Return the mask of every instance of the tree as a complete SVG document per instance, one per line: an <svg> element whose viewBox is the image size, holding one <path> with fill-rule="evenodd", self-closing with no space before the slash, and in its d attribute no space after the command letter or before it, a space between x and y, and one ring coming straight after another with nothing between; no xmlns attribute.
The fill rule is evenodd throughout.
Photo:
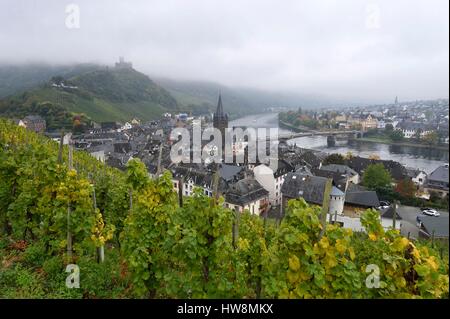
<svg viewBox="0 0 450 319"><path fill-rule="evenodd" d="M385 189L391 187L392 178L390 174L381 163L377 164L372 164L367 167L363 174L363 185L374 191Z"/></svg>
<svg viewBox="0 0 450 319"><path fill-rule="evenodd" d="M404 136L402 131L400 130L393 130L389 135L390 139L395 142L397 142L403 140Z"/></svg>
<svg viewBox="0 0 450 319"><path fill-rule="evenodd" d="M405 198L414 198L417 189L415 184L414 183L411 179L403 179L396 185L395 190L400 195Z"/></svg>
<svg viewBox="0 0 450 319"><path fill-rule="evenodd" d="M422 129L419 128L419 130L418 128L414 135L414 139L417 139L415 140L420 141L422 132Z"/></svg>
<svg viewBox="0 0 450 319"><path fill-rule="evenodd" d="M324 165L335 164L345 165L345 159L341 154L337 153L333 153L333 154L328 155L324 160L322 164Z"/></svg>
<svg viewBox="0 0 450 319"><path fill-rule="evenodd" d="M425 135L424 134L423 141L427 144L432 145L436 145L438 143L439 139L439 138L438 134L434 131L429 133Z"/></svg>
<svg viewBox="0 0 450 319"><path fill-rule="evenodd" d="M389 123L385 125L385 131L388 133L392 132L394 129L393 125Z"/></svg>
<svg viewBox="0 0 450 319"><path fill-rule="evenodd" d="M369 128L365 134L367 137L373 136L377 136L379 132L377 128L371 128L370 129Z"/></svg>

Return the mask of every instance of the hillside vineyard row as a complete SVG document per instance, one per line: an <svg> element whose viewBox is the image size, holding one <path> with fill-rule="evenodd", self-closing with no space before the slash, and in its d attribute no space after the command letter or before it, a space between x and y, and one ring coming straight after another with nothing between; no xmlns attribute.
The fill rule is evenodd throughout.
<svg viewBox="0 0 450 319"><path fill-rule="evenodd" d="M448 298L448 260L428 243L412 242L393 230L385 231L379 222L376 211L366 211L361 220L367 232L357 233L329 224L323 230L319 207L306 204L303 200L290 201L285 218L279 223L247 213L237 213L223 207L221 198L203 196L200 192L180 202L173 189L170 173L165 172L157 179L149 179L145 165L138 160L130 160L126 173L106 166L85 153L76 151L70 154L67 146L60 149L58 143L23 129L6 120L0 120L0 298L9 292L2 287L2 282L10 281L21 287L22 296L76 298L138 297L143 298L427 298ZM81 276L80 288L71 290L64 285L66 264L79 264ZM34 284L33 289L7 275L13 271L27 275ZM379 270L379 282L371 280L371 271L374 266Z"/></svg>

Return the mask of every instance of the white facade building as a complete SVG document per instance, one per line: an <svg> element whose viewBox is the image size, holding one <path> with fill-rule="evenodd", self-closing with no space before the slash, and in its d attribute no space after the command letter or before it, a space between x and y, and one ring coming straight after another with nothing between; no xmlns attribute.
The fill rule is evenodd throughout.
<svg viewBox="0 0 450 319"><path fill-rule="evenodd" d="M333 186L330 196L329 210L329 214L333 214L332 215L336 214L340 215L343 213L344 207L345 197L345 193L338 189L337 187Z"/></svg>
<svg viewBox="0 0 450 319"><path fill-rule="evenodd" d="M282 196L281 193L281 188L284 182L286 176L289 172L293 170L288 164L283 161L278 161L278 167L276 171L274 171L268 166L264 164L259 165L253 168L254 177L261 185L265 189L269 192L269 200L272 205L280 205Z"/></svg>
<svg viewBox="0 0 450 319"><path fill-rule="evenodd" d="M417 175L416 176L412 178L412 180L416 185L423 186L426 180L427 176L427 174L423 171L419 171Z"/></svg>

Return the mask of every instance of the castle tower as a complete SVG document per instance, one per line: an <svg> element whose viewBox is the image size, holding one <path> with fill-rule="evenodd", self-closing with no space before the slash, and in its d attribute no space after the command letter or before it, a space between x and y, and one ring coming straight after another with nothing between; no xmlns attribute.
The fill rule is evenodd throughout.
<svg viewBox="0 0 450 319"><path fill-rule="evenodd" d="M132 69L132 64L131 62L127 62L125 61L123 56L120 56L119 58L119 62L116 62L115 64L115 68L118 69Z"/></svg>

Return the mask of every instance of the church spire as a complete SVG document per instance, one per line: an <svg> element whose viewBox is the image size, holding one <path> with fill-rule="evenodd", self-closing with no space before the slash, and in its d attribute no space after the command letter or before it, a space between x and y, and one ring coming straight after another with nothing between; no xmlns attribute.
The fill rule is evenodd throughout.
<svg viewBox="0 0 450 319"><path fill-rule="evenodd" d="M225 134L226 130L228 127L228 115L224 113L222 102L221 94L219 91L219 95L217 107L216 111L213 116L213 127L219 129L221 133L222 137L222 148L224 148L225 144Z"/></svg>
<svg viewBox="0 0 450 319"><path fill-rule="evenodd" d="M216 115L220 117L224 116L223 115L223 108L222 103L221 94L219 91L219 96L218 103L216 111Z"/></svg>

